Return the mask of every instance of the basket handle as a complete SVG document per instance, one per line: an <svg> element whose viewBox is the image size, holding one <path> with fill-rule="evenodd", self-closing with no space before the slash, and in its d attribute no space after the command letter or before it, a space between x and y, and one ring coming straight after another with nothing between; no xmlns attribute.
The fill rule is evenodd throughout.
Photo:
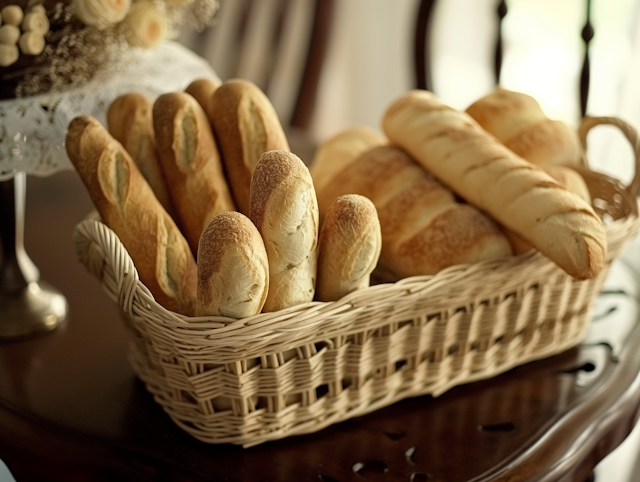
<svg viewBox="0 0 640 482"><path fill-rule="evenodd" d="M640 141L636 129L628 123L616 117L591 117L587 116L583 118L578 130L578 133L584 152L586 152L587 146L587 135L590 129L598 125L611 125L617 127L624 135L631 145L635 159L635 168L633 180L625 189L633 198L637 197L640 190Z"/></svg>

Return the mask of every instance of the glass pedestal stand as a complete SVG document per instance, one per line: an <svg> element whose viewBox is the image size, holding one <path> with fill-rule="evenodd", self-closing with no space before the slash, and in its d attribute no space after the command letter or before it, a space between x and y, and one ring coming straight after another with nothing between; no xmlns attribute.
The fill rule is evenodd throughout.
<svg viewBox="0 0 640 482"><path fill-rule="evenodd" d="M12 180L0 182L0 340L21 338L50 331L63 324L67 317L68 307L65 297L51 285L39 280L39 271L28 256L24 248L24 230L26 187L26 173L17 173Z"/></svg>

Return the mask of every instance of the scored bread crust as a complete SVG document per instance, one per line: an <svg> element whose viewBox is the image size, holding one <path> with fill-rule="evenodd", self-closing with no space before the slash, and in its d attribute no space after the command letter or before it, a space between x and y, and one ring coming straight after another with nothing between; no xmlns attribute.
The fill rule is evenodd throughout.
<svg viewBox="0 0 640 482"><path fill-rule="evenodd" d="M310 167L310 171L317 191L322 191L325 187L339 172L345 168L363 152L376 146L385 144L386 140L382 134L368 127L362 126L355 126L342 131L322 143L317 149ZM325 212L329 206L321 206L320 211Z"/></svg>
<svg viewBox="0 0 640 482"><path fill-rule="evenodd" d="M466 111L481 127L522 158L540 166L563 165L570 166L579 164L581 157L581 148L577 133L562 121L549 119L535 99L526 94L498 87L490 93L470 105Z"/></svg>
<svg viewBox="0 0 640 482"><path fill-rule="evenodd" d="M263 311L272 312L302 303L312 301L314 295L317 266L318 214L317 200L311 177L307 168L298 157L288 151L268 151L262 155L256 167L251 181L250 202L250 218L258 229L264 241L269 262L269 291Z"/></svg>
<svg viewBox="0 0 640 482"><path fill-rule="evenodd" d="M594 278L605 265L607 247L606 233L601 221L589 204L566 188L538 167L524 160L500 144L465 113L458 112L444 105L432 94L426 91L411 91L392 104L383 116L383 129L390 141L406 150L427 169L466 200L488 213L501 223L518 234L576 279Z"/></svg>
<svg viewBox="0 0 640 482"><path fill-rule="evenodd" d="M220 85L220 82L214 79L208 78L201 78L195 80L189 84L185 90L185 92L195 98L199 105L202 107L208 118L212 117L211 116L212 98L215 91Z"/></svg>
<svg viewBox="0 0 640 482"><path fill-rule="evenodd" d="M251 177L261 155L265 152L273 150L290 151L287 139L274 108L264 93L254 84L247 80L230 79L217 88L212 98L210 114L210 121L218 142L225 170L237 209L245 215L250 215L250 193Z"/></svg>
<svg viewBox="0 0 640 482"><path fill-rule="evenodd" d="M266 300L269 286L269 272L268 259L263 240L254 224L243 214L231 210L215 216L204 231L199 244L198 261L197 316L219 315L240 318L247 317L260 313Z"/></svg>
<svg viewBox="0 0 640 482"><path fill-rule="evenodd" d="M471 206L457 202L452 192L430 176L402 150L393 146L383 145L367 150L334 177L318 195L319 205L328 205L341 195L351 193L363 195L372 201L378 212L383 242L379 263L387 277L397 279L418 275L432 275L449 266L505 257L511 254L510 245L495 222Z"/></svg>
<svg viewBox="0 0 640 482"><path fill-rule="evenodd" d="M153 109L153 118L157 144L164 176L168 185L178 224L188 241L193 253L197 254L198 242L203 231L214 216L222 212L235 209L224 174L217 147L207 118L202 108L191 95L181 92L175 92L162 95L156 99Z"/></svg>
<svg viewBox="0 0 640 482"><path fill-rule="evenodd" d="M107 120L108 130L115 139L120 142L130 155L138 168L151 187L154 193L169 215L174 216L173 209L156 150L152 116L153 100L144 94L133 92L119 96L111 103L107 112Z"/></svg>
<svg viewBox="0 0 640 482"><path fill-rule="evenodd" d="M114 139L98 121L88 116L79 116L70 123L66 140L66 147L69 157L86 186L94 204L106 225L115 232L130 255L142 281L154 296L157 302L168 310L190 316L194 315L196 296L196 264L187 242L162 206L122 145Z"/></svg>
<svg viewBox="0 0 640 482"><path fill-rule="evenodd" d="M332 204L328 210L320 232L319 241L316 293L316 299L320 301L335 301L356 290L368 287L370 283L370 276L377 264L381 250L382 241L380 224L375 206L370 200L363 196L355 194L339 196Z"/></svg>

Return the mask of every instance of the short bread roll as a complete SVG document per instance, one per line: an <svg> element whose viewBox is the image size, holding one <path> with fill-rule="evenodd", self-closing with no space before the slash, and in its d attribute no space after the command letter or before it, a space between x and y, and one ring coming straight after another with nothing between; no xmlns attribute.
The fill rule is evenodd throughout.
<svg viewBox="0 0 640 482"><path fill-rule="evenodd" d="M219 214L213 218L203 233L199 244L198 259L197 316L218 315L239 318L247 317L260 313L267 297L269 277L268 259L262 238L253 223L241 213L229 211Z"/></svg>
<svg viewBox="0 0 640 482"><path fill-rule="evenodd" d="M356 126L340 132L320 145L316 151L310 170L317 192L323 190L328 182L341 170L345 168L362 153L369 149L386 143L384 136L370 128L362 126ZM321 212L327 211L328 206L320 206Z"/></svg>
<svg viewBox="0 0 640 482"><path fill-rule="evenodd" d="M185 90L185 92L195 98L199 105L202 107L208 118L211 118L211 106L213 94L220 85L219 81L209 78L200 78L202 79L197 79L190 83Z"/></svg>
<svg viewBox="0 0 640 482"><path fill-rule="evenodd" d="M160 304L168 310L192 316L195 310L196 294L196 264L186 241L171 218L162 207L145 180L122 145L113 139L97 120L87 116L80 116L71 121L66 139L66 147L68 155L84 182L93 201L105 224L116 233L131 257L142 281Z"/></svg>
<svg viewBox="0 0 640 482"><path fill-rule="evenodd" d="M334 301L353 291L368 287L370 283L370 276L377 264L381 249L381 231L376 209L372 202L364 196L349 194L337 198L329 208L320 232L316 290L316 299L323 301Z"/></svg>
<svg viewBox="0 0 640 482"><path fill-rule="evenodd" d="M577 133L562 121L549 119L535 99L531 96L497 87L493 92L473 103L466 111L481 127L494 136L503 144L519 156L539 166L562 165L577 165L581 159L581 149Z"/></svg>
<svg viewBox="0 0 640 482"><path fill-rule="evenodd" d="M541 169L521 158L500 144L465 113L458 112L444 105L432 94L426 91L411 91L392 104L383 117L383 129L390 141L409 152L417 161L466 200L488 213L505 226L514 231L576 279L594 278L605 265L607 249L606 233L600 219L589 204L575 194L569 191Z"/></svg>
<svg viewBox="0 0 640 482"><path fill-rule="evenodd" d="M236 206L240 212L248 216L250 209L250 194L251 176L262 153L273 150L290 150L286 137L276 113L271 103L264 93L254 84L245 80L233 79L225 82L216 90L212 98L210 119L220 150L226 173Z"/></svg>
<svg viewBox="0 0 640 482"><path fill-rule="evenodd" d="M318 193L319 205L329 205L339 196L349 193L361 194L371 200L377 209L382 235L382 248L379 263L379 274L389 281L416 275L432 275L450 266L509 256L511 252L509 244L496 223L470 205L457 202L452 192L430 176L400 148L385 145L372 148L362 154L341 171Z"/></svg>
<svg viewBox="0 0 640 482"><path fill-rule="evenodd" d="M316 196L311 177L307 168L297 156L286 151L271 151L263 153L255 169L251 182L250 217L260 232L264 242L269 262L269 291L263 311L272 312L302 303L312 301L314 296L317 265L318 213Z"/></svg>
<svg viewBox="0 0 640 482"><path fill-rule="evenodd" d="M195 256L202 232L214 216L222 212L235 209L224 175L219 155L207 117L198 103L190 94L175 92L162 95L155 101L153 108L153 118L157 144L164 176L170 189L170 194L179 224Z"/></svg>
<svg viewBox="0 0 640 482"><path fill-rule="evenodd" d="M116 98L110 105L107 112L107 121L109 131L114 138L121 143L130 155L138 168L151 187L154 193L164 208L170 215L174 215L169 195L156 152L152 115L153 101L147 96L141 93L127 93Z"/></svg>

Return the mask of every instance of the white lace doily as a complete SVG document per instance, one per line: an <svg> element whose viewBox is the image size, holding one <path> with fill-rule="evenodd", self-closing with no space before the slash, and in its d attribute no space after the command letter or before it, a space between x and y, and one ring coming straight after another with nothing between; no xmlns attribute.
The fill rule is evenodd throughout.
<svg viewBox="0 0 640 482"><path fill-rule="evenodd" d="M186 48L174 42L166 42L152 51L132 51L113 64L103 69L89 82L79 88L0 102L0 181L12 178L15 173L23 171L29 174L45 176L61 170L73 168L67 156L64 144L69 122L78 115L91 115L106 125L106 110L113 99L126 92L143 92L154 98L163 93L182 90L192 81L198 78L209 77L217 78L213 70L205 61Z"/></svg>

